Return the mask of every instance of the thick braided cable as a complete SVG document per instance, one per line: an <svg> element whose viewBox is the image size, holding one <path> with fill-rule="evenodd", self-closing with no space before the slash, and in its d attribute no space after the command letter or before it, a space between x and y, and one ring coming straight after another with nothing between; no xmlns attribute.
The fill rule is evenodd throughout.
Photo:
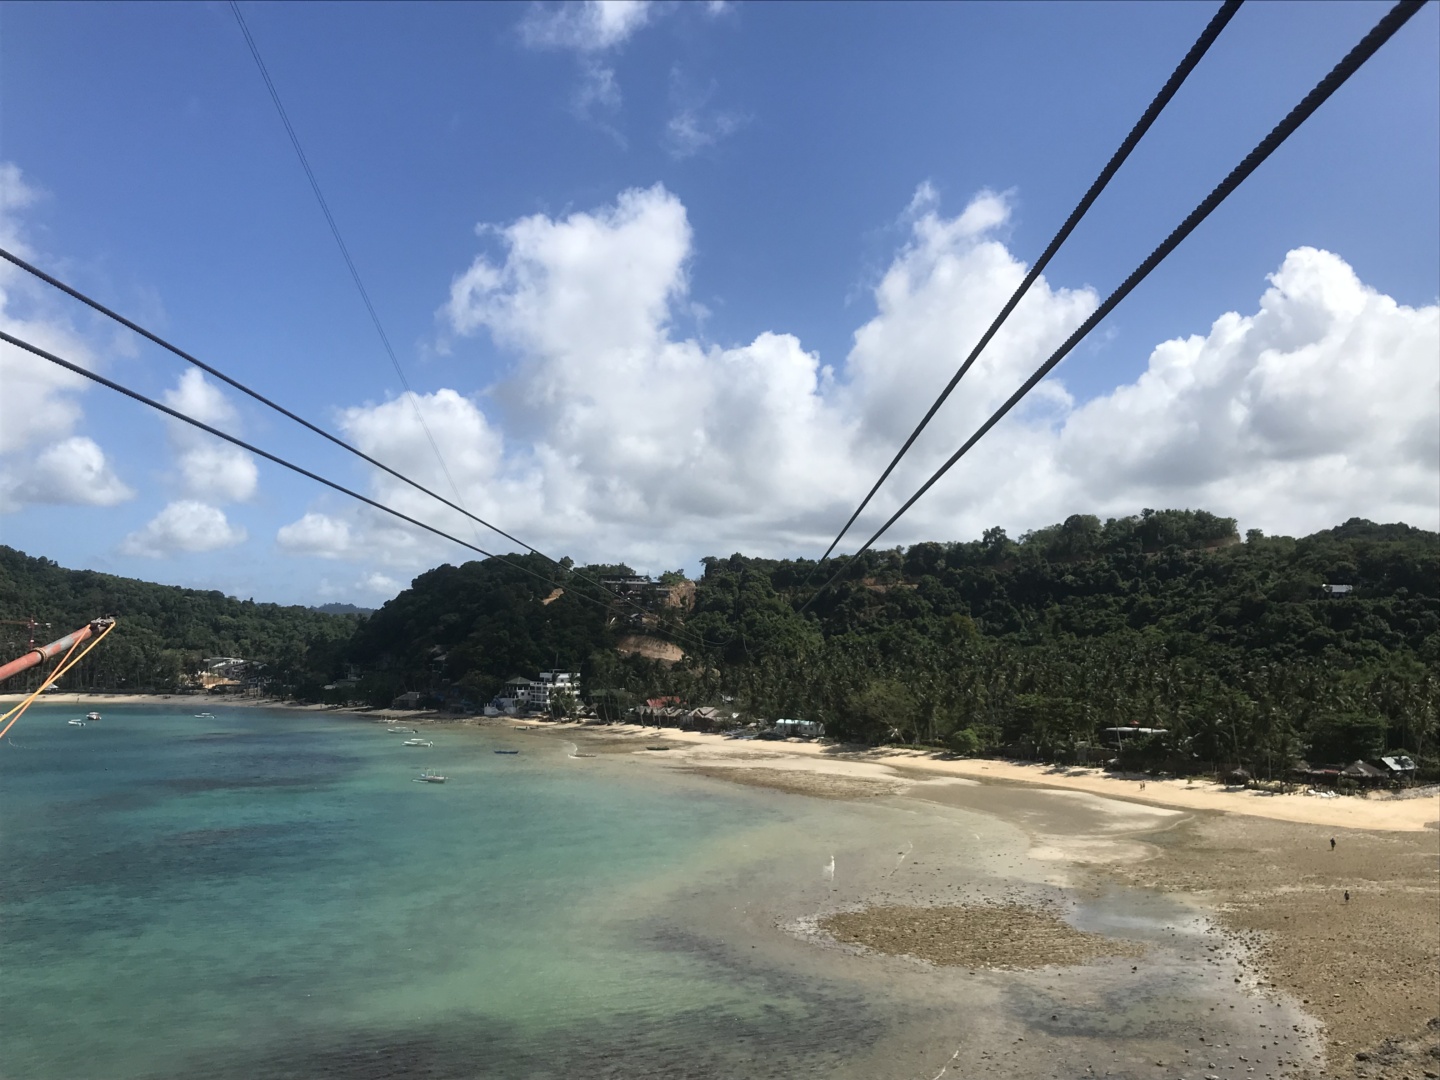
<svg viewBox="0 0 1440 1080"><path fill-rule="evenodd" d="M919 422L816 564L816 568L829 557L976 360L1084 216L1240 7L1243 0L1227 0L1216 13L1064 223L972 350Z"/></svg>
<svg viewBox="0 0 1440 1080"><path fill-rule="evenodd" d="M26 272L148 340L378 469L556 566L563 566L558 560L428 488L328 431L307 420L184 350L6 249L0 246L0 256ZM608 592L602 583L572 568L566 571L571 577ZM645 610L627 597L612 592L618 601L640 611Z"/></svg>
<svg viewBox="0 0 1440 1080"><path fill-rule="evenodd" d="M1197 227L1384 44L1425 4L1426 0L1401 0L1312 90L1183 221L1100 306L952 456L855 552L856 557L870 548L882 535L987 433ZM799 610L803 611L853 564L853 558L826 581Z"/></svg>
<svg viewBox="0 0 1440 1080"><path fill-rule="evenodd" d="M486 550L355 491L279 456L193 418L123 385L53 354L0 329L1 340L194 427L385 513L467 549L511 567L553 586L553 580L521 564ZM574 595L608 608L609 604L577 589ZM712 644L690 633L674 632L678 636L707 645Z"/></svg>

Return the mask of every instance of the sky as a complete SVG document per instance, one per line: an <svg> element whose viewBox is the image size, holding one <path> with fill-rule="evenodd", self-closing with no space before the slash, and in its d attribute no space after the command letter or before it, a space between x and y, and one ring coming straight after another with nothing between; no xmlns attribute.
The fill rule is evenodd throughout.
<svg viewBox="0 0 1440 1080"><path fill-rule="evenodd" d="M1213 14L1213 4L245 3L240 7L404 372L401 382L352 280L228 4L0 4L0 244L551 556L693 572L705 555L819 556ZM1014 536L1082 512L1115 517L1153 507L1208 509L1269 533L1301 535L1357 517L1440 526L1440 26L1430 3L880 542L969 540L997 524ZM427 567L477 557L11 348L0 345L0 542L68 565L286 603L382 603ZM1246 3L839 549L852 551L982 422L1387 10L1385 3ZM0 271L0 327L492 552L517 548L5 264Z"/></svg>

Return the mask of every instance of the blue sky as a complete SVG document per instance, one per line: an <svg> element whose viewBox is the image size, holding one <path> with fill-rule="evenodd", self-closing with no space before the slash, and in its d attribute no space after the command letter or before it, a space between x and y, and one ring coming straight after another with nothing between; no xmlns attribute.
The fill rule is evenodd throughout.
<svg viewBox="0 0 1440 1080"><path fill-rule="evenodd" d="M527 6L245 4L241 6L467 506L550 552L663 569L730 552L817 555L1214 11L1213 4ZM1440 283L1440 89L1435 5L1427 6L1066 362L1040 402L1009 420L895 532L895 542L972 537L990 523L1021 531L1077 512L1124 513L1149 505L1202 505L1268 531L1309 531L1356 514L1437 526L1435 309ZM445 485L301 172L227 4L0 4L0 160L8 171L0 227L10 246L237 377L435 485ZM382 526L304 481L172 432L161 419L98 389L21 388L28 362L7 355L0 540L63 563L288 602L377 602L422 568L468 555ZM906 495L1380 17L1387 4L1246 4L1050 268L1021 328L967 382L875 508L875 518ZM470 529L245 401L181 379L183 365L8 274L3 318L72 347L94 368L157 397L167 393L261 444L448 528Z"/></svg>

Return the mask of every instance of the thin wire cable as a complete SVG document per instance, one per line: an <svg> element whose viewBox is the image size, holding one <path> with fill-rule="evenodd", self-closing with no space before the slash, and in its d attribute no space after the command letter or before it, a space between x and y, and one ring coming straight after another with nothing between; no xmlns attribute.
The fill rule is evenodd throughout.
<svg viewBox="0 0 1440 1080"><path fill-rule="evenodd" d="M414 393L330 209L296 132L236 0L231 0L230 6L311 187L376 331L414 410L415 414L457 502L464 501L434 437L424 417Z"/></svg>
<svg viewBox="0 0 1440 1080"><path fill-rule="evenodd" d="M237 437L197 420L125 386L62 358L0 329L0 340L21 349L234 445L403 521L486 557L493 559L553 586L554 580L506 557L495 554L397 510ZM708 640L689 632L657 627L663 632L706 646L713 645ZM577 589L574 595L609 609L608 603ZM600 587L606 594L638 607L626 598ZM583 581L595 584L591 578L582 577ZM543 558L549 558L536 551Z"/></svg>
<svg viewBox="0 0 1440 1080"><path fill-rule="evenodd" d="M1334 68L1302 100L1183 221L1100 306L952 456L859 548L851 559L834 574L798 610L802 612L853 565L857 557L869 548L1087 335L1199 225L1425 4L1426 0L1400 0Z"/></svg>
<svg viewBox="0 0 1440 1080"><path fill-rule="evenodd" d="M236 0L230 0L230 6L308 180L359 293L398 377L410 400L416 416L459 506L427 490L405 477L400 478L490 529L557 565L558 561L470 513L463 506L464 501L435 439L420 410L417 397L411 387L330 209L296 132ZM645 610L616 592L616 597L638 610ZM605 587L582 574L576 576L603 589Z"/></svg>
<svg viewBox="0 0 1440 1080"><path fill-rule="evenodd" d="M0 257L136 333L196 367L384 472L533 553L554 562L542 552L509 533L371 456L337 436L300 416L218 369L210 365L61 280L49 274L1 246Z"/></svg>
<svg viewBox="0 0 1440 1080"><path fill-rule="evenodd" d="M580 581L610 592L619 601L641 612L647 610L629 598L606 588L603 583L573 568L566 568L558 560L428 488L349 443L261 394L245 384L203 361L8 250L0 246L0 257L143 337L369 464L558 567Z"/></svg>
<svg viewBox="0 0 1440 1080"><path fill-rule="evenodd" d="M889 463L811 571L810 577L832 553L920 435L1066 240L1241 6L1243 0L1226 0L1213 17L1106 165L993 321Z"/></svg>

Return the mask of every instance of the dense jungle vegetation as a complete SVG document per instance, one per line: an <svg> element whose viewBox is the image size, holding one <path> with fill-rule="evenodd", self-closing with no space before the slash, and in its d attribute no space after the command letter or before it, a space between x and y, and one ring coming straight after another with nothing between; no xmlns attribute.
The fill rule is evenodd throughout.
<svg viewBox="0 0 1440 1080"><path fill-rule="evenodd" d="M230 598L217 591L201 591L155 584L96 572L67 569L0 544L0 619L15 621L32 616L50 628L36 630L37 644L54 640L100 616L116 616L121 622L114 632L63 680L65 688L173 691L183 675L197 671L203 657L232 656L261 660L265 677L282 684L295 683L340 664L358 620L294 606L289 607ZM28 628L8 622L0 626L0 653L6 661L25 651ZM38 672L8 682L4 690L27 689L38 683Z"/></svg>
<svg viewBox="0 0 1440 1080"><path fill-rule="evenodd" d="M586 579L630 575L626 566L555 567L532 555L436 568L368 618L338 617L66 571L40 560L29 593L19 594L17 552L0 560L0 606L44 611L51 589L81 621L102 608L125 615L117 598L155 589L143 627L153 648L293 659L282 669L291 690L308 697L387 702L406 689L476 705L495 695L507 677L554 667L579 667L590 703L610 717L644 698L673 695L692 705L717 704L755 716L820 720L834 737L872 743L900 741L966 753L1005 751L1054 760L1096 760L1116 754L1103 729L1136 725L1167 730L1163 737L1126 739L1122 757L1135 764L1191 771L1243 765L1259 775L1280 775L1295 759L1336 763L1404 749L1435 768L1440 684L1440 536L1401 524L1381 525L1357 519L1301 539L1236 534L1235 521L1200 511L1150 511L1104 522L1085 514L1013 539L997 528L970 542L916 544L817 567L809 560L706 558L691 611L660 607L643 616ZM687 655L675 665L619 653L615 647L635 632L676 642ZM117 602L93 604L85 589L114 589ZM816 587L842 565L847 572L817 596ZM323 690L349 673L357 678L338 690ZM1353 587L1341 596L1325 591L1326 584Z"/></svg>
<svg viewBox="0 0 1440 1080"><path fill-rule="evenodd" d="M495 560L430 571L358 629L350 658L384 682L377 699L401 688L459 688L473 700L485 700L510 675L558 665L580 667L590 703L611 716L643 698L672 694L691 704L724 703L752 715L820 720L834 736L866 742L900 741L966 752L1005 750L1059 761L1112 757L1103 729L1133 725L1167 729L1164 738L1125 740L1126 759L1183 770L1244 765L1259 774L1280 774L1297 758L1337 763L1403 749L1434 761L1440 692L1440 537L1411 527L1356 521L1301 539L1236 534L1234 521L1199 511L1150 511L1108 522L1084 514L1013 540L995 528L976 541L868 552L802 613L798 610L823 579L811 561L706 558L693 612L664 614L647 632L681 644L688 657L674 666L615 653L617 639L638 627L629 609L584 601L605 594L530 557L511 557L546 578L540 581ZM625 574L626 567L587 567L587 577ZM1344 596L1325 592L1326 584L1353 586Z"/></svg>

